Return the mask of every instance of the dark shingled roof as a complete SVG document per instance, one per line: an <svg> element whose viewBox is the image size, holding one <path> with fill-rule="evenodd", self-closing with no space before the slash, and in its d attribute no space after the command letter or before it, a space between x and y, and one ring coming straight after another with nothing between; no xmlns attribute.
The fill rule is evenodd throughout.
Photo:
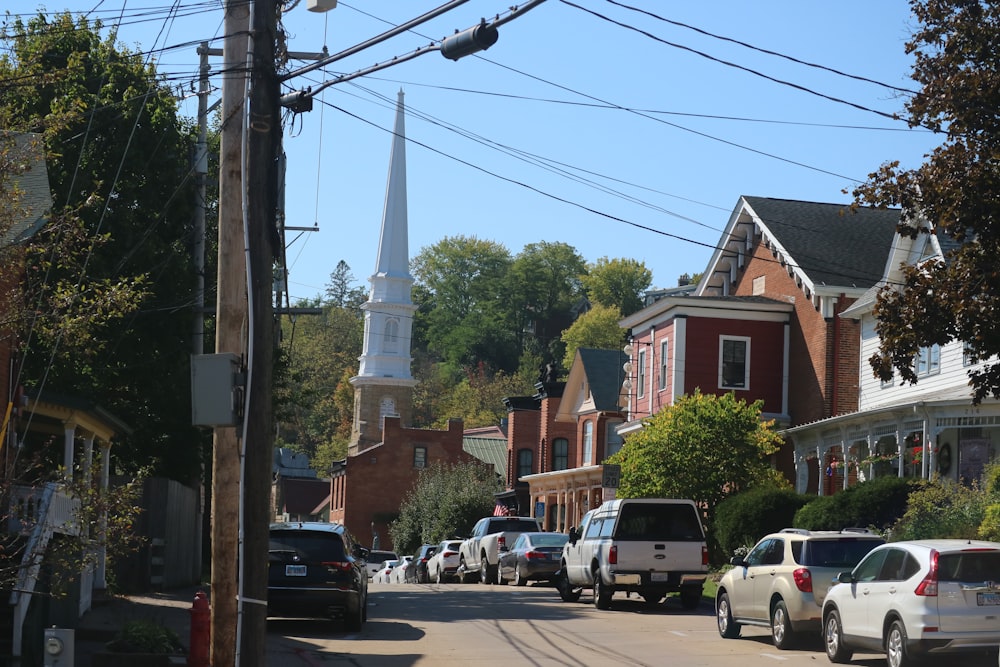
<svg viewBox="0 0 1000 667"><path fill-rule="evenodd" d="M621 410L618 404L619 392L624 376L623 365L629 360L622 350L607 350L588 348L579 348L578 351L597 411L606 412L617 412Z"/></svg>
<svg viewBox="0 0 1000 667"><path fill-rule="evenodd" d="M774 237L790 255L789 259L796 265L817 285L869 288L881 279L896 232L896 226L901 214L900 209L880 209L860 207L852 211L847 204L818 203L749 196L743 197Z"/></svg>

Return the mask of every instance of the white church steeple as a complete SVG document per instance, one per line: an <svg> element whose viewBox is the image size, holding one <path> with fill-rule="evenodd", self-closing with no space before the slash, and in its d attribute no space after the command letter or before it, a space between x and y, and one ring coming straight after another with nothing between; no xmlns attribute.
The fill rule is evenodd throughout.
<svg viewBox="0 0 1000 667"><path fill-rule="evenodd" d="M412 388L418 383L411 376L411 339L413 316L416 308L411 299L411 288L414 281L409 272L404 111L403 93L399 91L388 177L375 273L370 278L371 288L368 300L362 307L364 311L364 340L358 375L350 379L355 391L354 419L349 454L355 454L381 441L382 417L399 415L403 426L409 425L412 411Z"/></svg>

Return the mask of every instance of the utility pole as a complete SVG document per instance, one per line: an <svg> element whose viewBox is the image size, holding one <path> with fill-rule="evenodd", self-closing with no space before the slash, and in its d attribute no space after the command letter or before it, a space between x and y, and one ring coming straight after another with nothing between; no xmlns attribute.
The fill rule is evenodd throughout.
<svg viewBox="0 0 1000 667"><path fill-rule="evenodd" d="M277 0L262 0L255 2L252 26L253 51L246 166L247 259L249 264L250 318L251 325L246 429L243 500L243 544L241 566L240 616L237 663L249 666L266 665L266 611L268 568L269 513L273 458L272 382L275 329L271 292L275 260L281 256L282 242L277 230L278 176L281 131L278 81L275 62L275 47L277 39Z"/></svg>
<svg viewBox="0 0 1000 667"><path fill-rule="evenodd" d="M216 353L233 353L243 357L248 334L247 321L246 265L244 255L242 170L243 160L242 135L245 93L249 75L246 61L250 46L250 5L243 0L226 0L224 20L225 41L223 46L222 119L220 142ZM211 664L215 667L234 667L236 663L236 633L238 585L241 457L239 435L232 426L214 429L211 530Z"/></svg>

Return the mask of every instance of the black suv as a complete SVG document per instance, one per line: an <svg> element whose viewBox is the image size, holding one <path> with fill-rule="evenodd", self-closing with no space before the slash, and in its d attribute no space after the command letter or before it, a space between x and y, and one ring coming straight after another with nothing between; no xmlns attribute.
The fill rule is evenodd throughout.
<svg viewBox="0 0 1000 667"><path fill-rule="evenodd" d="M321 522L271 523L269 531L268 616L301 617L342 617L348 631L359 631L367 617L367 592L368 576L365 566L366 551L355 543L343 525Z"/></svg>
<svg viewBox="0 0 1000 667"><path fill-rule="evenodd" d="M430 583L430 579L428 573L428 561L433 556L437 549L438 545L423 544L414 556L412 564L407 569L405 575L408 583Z"/></svg>

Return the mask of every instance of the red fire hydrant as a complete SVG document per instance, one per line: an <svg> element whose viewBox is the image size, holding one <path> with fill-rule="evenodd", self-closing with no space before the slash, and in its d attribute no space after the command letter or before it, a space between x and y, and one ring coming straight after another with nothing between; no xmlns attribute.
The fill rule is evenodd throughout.
<svg viewBox="0 0 1000 667"><path fill-rule="evenodd" d="M190 647L187 662L188 667L210 667L210 637L211 619L209 602L204 591L199 590L195 595L191 609L190 638Z"/></svg>

